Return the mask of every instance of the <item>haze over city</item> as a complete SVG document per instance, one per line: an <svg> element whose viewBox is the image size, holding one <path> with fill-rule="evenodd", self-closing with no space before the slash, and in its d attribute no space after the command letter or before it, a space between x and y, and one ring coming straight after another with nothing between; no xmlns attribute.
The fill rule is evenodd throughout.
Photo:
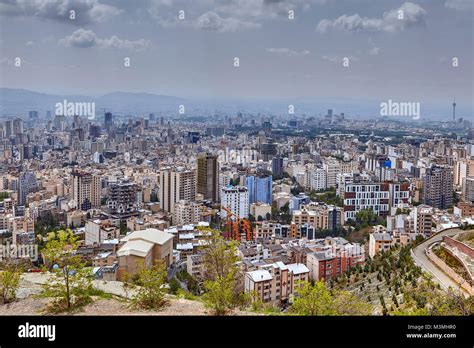
<svg viewBox="0 0 474 348"><path fill-rule="evenodd" d="M380 103L389 99L410 102L421 102L425 117L441 119L450 116L452 100L456 97L459 115L469 119L472 115L472 49L473 31L472 6L469 0L419 1L410 2L396 1L293 0L279 1L256 0L200 1L158 0L120 1L74 1L75 19L70 19L65 7L66 1L54 1L44 5L37 1L0 1L1 30L0 47L2 54L0 69L0 86L11 88L21 88L50 94L98 96L117 91L151 93L208 102L245 102L250 111L265 111L265 106L295 104L297 113L320 113L330 107L352 116L359 115L370 116L378 113ZM405 20L399 20L397 16L400 9L404 11ZM23 60L20 68L13 63L18 56ZM234 67L234 57L239 58L240 67ZM124 58L130 58L130 66L124 67ZM343 58L348 58L349 66L343 67ZM453 67L453 58L457 58L458 66ZM290 9L294 17L289 19Z"/></svg>

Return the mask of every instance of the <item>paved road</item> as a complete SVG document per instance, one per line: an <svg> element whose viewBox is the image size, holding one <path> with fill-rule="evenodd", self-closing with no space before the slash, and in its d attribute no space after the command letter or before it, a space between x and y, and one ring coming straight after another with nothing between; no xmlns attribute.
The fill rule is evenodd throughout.
<svg viewBox="0 0 474 348"><path fill-rule="evenodd" d="M442 271L429 259L425 253L425 251L430 244L441 241L443 236L451 236L463 231L459 229L449 229L440 232L434 236L428 239L412 250L412 256L416 264L422 268L425 271L429 273L433 276L433 280L440 284L440 285L445 291L450 287L457 290L458 289L467 295L467 292L463 289L452 279Z"/></svg>

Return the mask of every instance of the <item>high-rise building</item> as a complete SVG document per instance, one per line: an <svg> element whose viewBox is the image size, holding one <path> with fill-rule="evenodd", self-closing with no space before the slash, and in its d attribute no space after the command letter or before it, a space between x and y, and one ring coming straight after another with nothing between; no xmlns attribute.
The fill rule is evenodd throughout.
<svg viewBox="0 0 474 348"><path fill-rule="evenodd" d="M13 120L13 135L15 135L22 134L23 132L24 127L23 126L23 120L19 118L17 118Z"/></svg>
<svg viewBox="0 0 474 348"><path fill-rule="evenodd" d="M313 165L309 165L306 169L305 174L305 185L308 189L317 191L319 190L323 190L327 188L327 172L322 168L318 168Z"/></svg>
<svg viewBox="0 0 474 348"><path fill-rule="evenodd" d="M195 170L191 170L180 167L176 168L165 168L160 171L160 208L165 211L172 213L175 211L175 204L181 200L194 201L196 196L196 174Z"/></svg>
<svg viewBox="0 0 474 348"><path fill-rule="evenodd" d="M94 140L99 137L101 132L101 128L100 125L97 125L91 124L89 128L89 134L92 140Z"/></svg>
<svg viewBox="0 0 474 348"><path fill-rule="evenodd" d="M428 169L427 170L424 179L424 192L423 190L424 198L423 203L439 209L446 209L452 206L453 200L453 174L451 168L438 166L435 165Z"/></svg>
<svg viewBox="0 0 474 348"><path fill-rule="evenodd" d="M17 202L18 205L25 205L27 195L38 190L38 186L35 174L32 172L25 172L20 174L18 181Z"/></svg>
<svg viewBox="0 0 474 348"><path fill-rule="evenodd" d="M217 202L219 198L218 192L219 184L219 175L218 156L210 154L206 154L200 156L197 161L197 193L202 194L205 199Z"/></svg>
<svg viewBox="0 0 474 348"><path fill-rule="evenodd" d="M262 122L262 127L264 132L268 133L271 132L272 126L271 122L267 121L263 121L265 122Z"/></svg>
<svg viewBox="0 0 474 348"><path fill-rule="evenodd" d="M462 196L464 201L467 202L474 202L474 178L473 176L469 176L464 178L463 177L462 187L462 191L463 195Z"/></svg>
<svg viewBox="0 0 474 348"><path fill-rule="evenodd" d="M13 130L13 120L6 120L5 123L5 128L4 126L5 132L5 137L7 138L11 136L12 135L14 135Z"/></svg>
<svg viewBox="0 0 474 348"><path fill-rule="evenodd" d="M281 176L283 173L283 157L280 155L276 155L272 160L272 174L277 177Z"/></svg>
<svg viewBox="0 0 474 348"><path fill-rule="evenodd" d="M29 111L29 119L38 119L39 116L38 111Z"/></svg>
<svg viewBox="0 0 474 348"><path fill-rule="evenodd" d="M249 193L249 202L250 204L258 202L272 204L272 177L270 172L263 171L258 174L246 177L245 181L245 185L248 189Z"/></svg>
<svg viewBox="0 0 474 348"><path fill-rule="evenodd" d="M113 117L111 112L106 112L104 116L104 127L106 131L110 131L111 127L112 129L113 121Z"/></svg>
<svg viewBox="0 0 474 348"><path fill-rule="evenodd" d="M81 171L72 171L73 183L73 200L75 203L76 209L84 210L88 210L94 207L99 207L101 199L100 195L101 189L101 180L99 176L94 174L88 173Z"/></svg>
<svg viewBox="0 0 474 348"><path fill-rule="evenodd" d="M126 179L111 183L110 183L107 190L107 204L108 212L113 215L119 217L120 219L124 219L134 215L137 211L138 207L137 202L137 193L138 189L136 183L133 182Z"/></svg>
<svg viewBox="0 0 474 348"><path fill-rule="evenodd" d="M277 149L277 145L274 143L262 143L260 147L260 152L263 157L264 162L265 161L268 161L273 158L273 156L277 154L278 150Z"/></svg>
<svg viewBox="0 0 474 348"><path fill-rule="evenodd" d="M459 187L461 186L465 177L474 175L474 161L467 159L463 158L456 161L454 166L453 169L453 180L454 186Z"/></svg>
<svg viewBox="0 0 474 348"><path fill-rule="evenodd" d="M327 188L336 187L336 178L338 173L341 173L341 165L339 161L337 160L332 160L332 159L327 161L323 164L323 168L325 169L327 174L326 179L326 184Z"/></svg>
<svg viewBox="0 0 474 348"><path fill-rule="evenodd" d="M65 127L65 119L64 115L60 115L56 114L54 120L54 125L55 129L59 131L63 131Z"/></svg>
<svg viewBox="0 0 474 348"><path fill-rule="evenodd" d="M248 218L249 214L249 191L247 187L241 186L236 186L232 187L226 187L222 189L221 196L221 206L229 210L239 218ZM223 208L221 211L221 217L227 217L227 213ZM232 219L236 219L233 216Z"/></svg>

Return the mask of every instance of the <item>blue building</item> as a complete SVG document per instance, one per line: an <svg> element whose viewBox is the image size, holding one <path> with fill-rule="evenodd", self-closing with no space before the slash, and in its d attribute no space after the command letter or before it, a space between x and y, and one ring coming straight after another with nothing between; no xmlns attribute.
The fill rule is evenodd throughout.
<svg viewBox="0 0 474 348"><path fill-rule="evenodd" d="M259 175L247 176L245 180L245 185L249 191L249 204L259 202L268 204L272 205L272 175Z"/></svg>
<svg viewBox="0 0 474 348"><path fill-rule="evenodd" d="M309 196L303 193L301 193L297 195L292 197L289 203L289 210L291 214L294 210L299 210L301 206L301 205L308 204L309 204L311 200Z"/></svg>

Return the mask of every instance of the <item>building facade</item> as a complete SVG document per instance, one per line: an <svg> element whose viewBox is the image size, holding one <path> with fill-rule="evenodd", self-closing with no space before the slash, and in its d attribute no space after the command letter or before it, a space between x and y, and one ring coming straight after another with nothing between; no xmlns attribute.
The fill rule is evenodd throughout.
<svg viewBox="0 0 474 348"><path fill-rule="evenodd" d="M72 174L73 184L73 188L72 192L73 200L75 204L76 209L84 210L88 210L94 207L99 207L101 199L100 192L101 194L101 180L99 176L94 174L88 173L81 171L73 171Z"/></svg>
<svg viewBox="0 0 474 348"><path fill-rule="evenodd" d="M191 201L195 201L196 197L196 172L193 170L182 168L166 168L160 171L160 208L167 212L174 213L176 203L182 200Z"/></svg>
<svg viewBox="0 0 474 348"><path fill-rule="evenodd" d="M228 209L240 219L244 218L248 218L249 214L249 191L247 187L239 186L232 187L226 187L222 189L221 198L221 205L227 209ZM227 217L227 213L223 208L221 211L221 217Z"/></svg>
<svg viewBox="0 0 474 348"><path fill-rule="evenodd" d="M219 171L218 158L216 155L206 154L201 156L197 160L197 193L202 194L205 200L209 200L216 203L219 199Z"/></svg>
<svg viewBox="0 0 474 348"><path fill-rule="evenodd" d="M451 207L453 203L453 174L450 167L433 166L427 170L424 179L423 203L439 209L447 209Z"/></svg>

